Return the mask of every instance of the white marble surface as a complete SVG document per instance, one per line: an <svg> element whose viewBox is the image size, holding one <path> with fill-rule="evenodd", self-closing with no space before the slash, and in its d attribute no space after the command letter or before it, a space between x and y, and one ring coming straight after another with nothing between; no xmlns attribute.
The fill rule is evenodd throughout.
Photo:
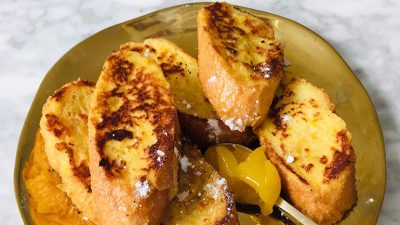
<svg viewBox="0 0 400 225"><path fill-rule="evenodd" d="M13 167L18 137L27 112L37 88L48 69L68 50L80 41L97 31L112 25L167 6L185 3L191 1L143 0L67 0L0 0L0 119L1 123L0 136L0 225L22 224L13 193ZM384 133L387 153L388 176L386 196L379 224L400 224L400 170L399 161L400 139L400 118L396 115L400 108L400 1L392 0L322 1L314 0L298 1L294 0L278 1L251 1L239 0L232 3L275 13L295 20L307 26L324 37L338 50L358 76L368 91L377 109Z"/></svg>

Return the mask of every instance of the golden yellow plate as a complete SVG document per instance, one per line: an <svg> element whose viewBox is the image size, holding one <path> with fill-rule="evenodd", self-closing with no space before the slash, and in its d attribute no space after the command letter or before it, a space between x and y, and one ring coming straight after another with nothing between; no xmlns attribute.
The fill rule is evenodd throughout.
<svg viewBox="0 0 400 225"><path fill-rule="evenodd" d="M375 224L379 215L384 195L386 180L386 169L383 139L378 119L372 103L366 91L349 67L332 46L319 36L307 28L291 20L265 12L245 8L245 10L259 17L270 20L276 31L277 36L285 47L285 58L291 62L289 70L305 78L314 84L325 89L332 98L337 107L337 112L346 122L353 136L353 145L357 156L356 171L358 202L356 206L349 215L341 224ZM191 55L197 58L196 16L199 9L209 3L195 3L167 8L108 28L95 34L78 44L64 55L49 71L40 85L25 121L20 137L15 162L14 181L16 197L24 224L32 224L29 212L29 206L28 195L22 179L22 170L33 146L35 134L38 127L42 107L47 97L64 84L80 77L89 80L96 81L106 56L110 54L112 50L118 49L120 44L127 41L142 41L146 38L162 36L174 41Z"/></svg>

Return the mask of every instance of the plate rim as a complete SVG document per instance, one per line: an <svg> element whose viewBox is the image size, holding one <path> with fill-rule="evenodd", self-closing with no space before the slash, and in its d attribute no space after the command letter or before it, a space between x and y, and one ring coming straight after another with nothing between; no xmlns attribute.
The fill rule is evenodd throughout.
<svg viewBox="0 0 400 225"><path fill-rule="evenodd" d="M82 43L102 32L127 23L131 23L162 12L182 7L193 6L198 6L211 4L211 2L195 2L193 3L187 3L175 5L159 9L143 15L112 25L94 33L80 41L63 54L50 68L43 77L36 91L29 108L19 135L17 147L15 155L13 175L14 194L18 207L20 216L24 224L28 224L27 221L28 220L27 215L24 210L21 203L20 183L20 179L22 179L22 171L23 169L21 159L23 146L25 141L20 137L26 135L29 123L28 118L33 114L33 103L37 101L39 97L37 92L42 88L45 78L64 57L66 55L77 47ZM272 13L239 5L231 4L242 9L254 11L261 14L265 14L271 17L287 21L299 27L320 39L323 44L337 55L341 61L351 73L352 76L362 89L366 95L370 104L373 109L372 118L377 122L380 142L378 146L382 149L384 156L383 165L384 163L384 187L380 197L381 201L379 204L379 213L375 221L376 224L381 214L381 212L385 196L387 184L387 171L386 152L384 138L380 121L374 104L367 90L348 64L335 48L324 38L320 35L304 25L296 21L289 18Z"/></svg>

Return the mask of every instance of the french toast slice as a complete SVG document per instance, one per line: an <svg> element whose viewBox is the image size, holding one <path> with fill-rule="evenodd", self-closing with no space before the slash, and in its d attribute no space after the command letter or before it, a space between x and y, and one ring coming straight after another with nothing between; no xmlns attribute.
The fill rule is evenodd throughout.
<svg viewBox="0 0 400 225"><path fill-rule="evenodd" d="M198 14L197 21L198 25L199 73L200 81L206 96L210 101L220 118L233 130L244 131L247 126L255 127L259 125L266 116L283 73L283 52L280 44L275 40L273 27L267 22L243 11L225 2L221 3L217 2L201 9Z"/></svg>
<svg viewBox="0 0 400 225"><path fill-rule="evenodd" d="M141 52L135 51L136 48L143 48L143 44L127 43L110 55L105 62L99 78L91 101L88 126L89 130L89 143L90 169L92 176L92 184L93 196L96 200L99 224L159 224L168 202L174 195L177 188L177 176L178 166L177 155L173 152L179 141L179 126L175 104L169 89L169 85L165 78L161 69L156 62Z"/></svg>
<svg viewBox="0 0 400 225"><path fill-rule="evenodd" d="M282 89L277 92L276 103L272 108L268 117L256 132L259 136L260 143L267 148L266 154L278 169L281 177L283 190L295 207L299 209L319 224L333 224L339 221L343 216L356 202L355 175L355 155L351 143L351 134L346 128L346 124L339 116L334 113L334 105L327 94L321 89L314 86L303 79L294 77L284 81Z"/></svg>
<svg viewBox="0 0 400 225"><path fill-rule="evenodd" d="M198 76L198 72L199 70L197 60L186 53L178 46L174 43L164 38L151 38L145 40L143 43L147 49L148 54L153 57L156 62L160 65L166 79L170 85L171 92L174 98L177 108L179 112L203 118L217 119L218 118L212 106L206 98L202 89Z"/></svg>
<svg viewBox="0 0 400 225"><path fill-rule="evenodd" d="M186 53L178 46L174 43L166 39L160 38L145 39L144 44L147 50L144 50L147 54L155 59L162 69L165 76L170 85L170 89L175 101L177 107L180 124L182 131L194 142L204 149L211 145L226 142L234 142L240 144L247 145L256 139L251 129L246 129L246 132L233 131L220 120L216 114L212 106L204 94L198 76L199 70L197 60Z"/></svg>
<svg viewBox="0 0 400 225"><path fill-rule="evenodd" d="M234 200L233 195L229 190L225 179L221 177L213 167L205 161L197 147L187 142L183 142L183 153L180 159L181 164L180 168L179 187L179 193L173 201L169 204L167 212L164 217L162 225L173 225L177 224L182 225L227 225L238 224L238 217Z"/></svg>
<svg viewBox="0 0 400 225"><path fill-rule="evenodd" d="M185 142L183 163L180 169L179 187L181 192L168 206L167 212L163 218L162 225L174 225L178 223L182 225L223 224L237 224L237 216L232 194L226 190L226 185L216 171L205 161L196 147ZM67 195L58 187L61 183L61 179L56 171L51 169L46 155L44 151L44 142L39 132L37 132L34 146L29 159L24 167L23 176L25 184L29 193L30 210L34 224L47 225L62 225L66 224L93 225L92 221L86 219L72 203ZM200 192L202 196L198 196Z"/></svg>
<svg viewBox="0 0 400 225"><path fill-rule="evenodd" d="M39 225L63 225L67 224L80 225L95 225L79 211L65 192L59 188L62 184L61 178L57 172L51 167L45 152L45 145L39 129L36 133L34 146L28 160L25 165L23 171L23 179L29 195L29 211L34 224Z"/></svg>
<svg viewBox="0 0 400 225"><path fill-rule="evenodd" d="M40 132L43 138L46 154L49 160L50 166L60 175L62 183L58 186L71 198L71 200L84 215L92 221L96 221L96 214L93 200L91 196L91 185L89 165L87 122L89 108L88 103L94 90L94 83L86 81L80 80L69 83L60 88L51 96L47 100L42 109L42 116L40 122Z"/></svg>

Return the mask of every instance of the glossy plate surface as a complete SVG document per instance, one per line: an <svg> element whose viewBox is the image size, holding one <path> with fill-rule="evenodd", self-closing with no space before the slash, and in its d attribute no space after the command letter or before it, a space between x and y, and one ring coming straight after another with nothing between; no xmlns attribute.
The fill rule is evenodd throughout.
<svg viewBox="0 0 400 225"><path fill-rule="evenodd" d="M349 129L353 136L353 144L357 157L356 172L358 203L349 215L341 224L375 224L379 215L384 195L386 180L386 173L385 154L382 134L375 110L367 93L351 70L334 48L319 36L307 28L295 22L285 18L264 12L245 8L245 10L261 18L270 20L276 31L276 36L285 45L285 58L290 61L289 71L305 78L317 86L325 89L331 97L336 105L336 111L346 122ZM175 42L191 55L197 58L197 45L196 22L197 11L207 3L195 3L168 8L113 26L91 36L77 45L65 54L49 71L40 85L25 121L20 137L15 162L14 181L16 198L25 224L32 224L29 212L29 206L28 195L22 179L22 170L34 144L35 136L41 114L41 109L48 96L64 84L80 77L87 80L96 81L100 73L105 58L122 43L129 41L135 41L140 42L149 37L164 37Z"/></svg>

